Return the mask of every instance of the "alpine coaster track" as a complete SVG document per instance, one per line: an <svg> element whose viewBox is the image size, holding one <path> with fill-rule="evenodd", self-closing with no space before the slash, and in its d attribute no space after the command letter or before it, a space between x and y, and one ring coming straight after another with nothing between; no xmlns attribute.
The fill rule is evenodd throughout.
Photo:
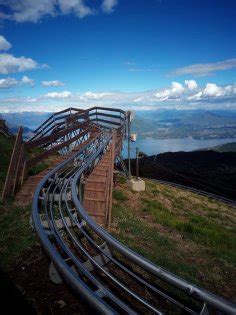
<svg viewBox="0 0 236 315"><path fill-rule="evenodd" d="M63 134L63 115L66 115L66 127L72 132L76 131L70 123L71 117L86 117L86 124L79 132L84 134L78 144L79 134L73 137L69 134L56 144L60 150L67 150L63 160L45 174L35 189L32 206L32 217L33 225L42 246L60 276L96 313L107 314L162 314L166 313L183 314L236 314L236 308L234 304L173 274L136 253L109 234L109 226L113 176L113 167L115 159L119 157L126 132L129 115L122 110L99 107L95 107L85 111L78 111L70 115L61 113L50 118L37 129L31 143L40 143L42 138L47 139L51 151L55 145L54 141L56 132ZM98 224L96 218L90 215L84 205L84 193L87 183L91 182L95 185L87 189L94 190L97 194L109 191L102 197L90 198L91 205L105 204L104 222L108 222L108 229L104 229L106 224ZM111 187L106 186L108 178L111 183ZM67 141L66 147L62 147L63 141ZM102 172L105 164L108 171ZM91 177L94 173L97 177ZM105 176L103 181L101 176Z"/></svg>

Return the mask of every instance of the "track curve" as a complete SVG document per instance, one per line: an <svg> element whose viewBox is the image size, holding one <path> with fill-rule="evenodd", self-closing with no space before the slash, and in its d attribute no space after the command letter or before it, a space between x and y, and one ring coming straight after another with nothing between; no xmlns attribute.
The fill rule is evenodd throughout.
<svg viewBox="0 0 236 315"><path fill-rule="evenodd" d="M190 283L147 260L118 241L99 225L87 214L82 202L80 190L84 176L88 175L105 153L112 140L112 129L118 126L124 134L126 120L122 118L120 126L110 123L110 128L106 127L107 122L98 119L97 121L100 131L96 136L88 140L84 146L72 156L50 171L41 181L37 187L34 195L32 207L32 217L35 230L44 249L61 276L97 313L106 314L163 314L174 308L174 313L207 314L214 310L228 314L236 314L236 308L233 304L213 294Z"/></svg>

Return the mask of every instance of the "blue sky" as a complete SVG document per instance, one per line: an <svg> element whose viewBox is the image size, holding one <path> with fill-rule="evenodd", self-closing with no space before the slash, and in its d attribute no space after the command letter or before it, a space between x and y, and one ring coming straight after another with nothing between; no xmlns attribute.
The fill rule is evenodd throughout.
<svg viewBox="0 0 236 315"><path fill-rule="evenodd" d="M198 0L87 0L43 0L39 1L27 0L0 0L0 111L15 111L32 110L47 111L60 109L70 105L84 107L95 105L117 106L127 108L236 108L236 21L235 17L236 1Z"/></svg>

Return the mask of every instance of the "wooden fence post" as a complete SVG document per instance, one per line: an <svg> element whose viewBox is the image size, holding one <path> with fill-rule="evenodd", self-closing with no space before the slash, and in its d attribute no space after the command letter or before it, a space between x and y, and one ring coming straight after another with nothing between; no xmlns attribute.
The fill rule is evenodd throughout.
<svg viewBox="0 0 236 315"><path fill-rule="evenodd" d="M14 179L16 175L17 164L19 159L20 151L21 146L23 141L22 137L22 133L23 133L22 127L20 127L17 134L14 146L11 157L10 162L8 168L7 174L4 185L2 195L2 200L3 200L10 195L11 195L11 190L14 186Z"/></svg>

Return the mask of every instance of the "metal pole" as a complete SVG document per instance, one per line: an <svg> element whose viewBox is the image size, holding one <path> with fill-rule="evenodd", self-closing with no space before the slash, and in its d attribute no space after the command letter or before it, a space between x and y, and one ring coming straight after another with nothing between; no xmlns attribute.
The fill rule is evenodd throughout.
<svg viewBox="0 0 236 315"><path fill-rule="evenodd" d="M138 181L139 177L139 160L138 162L139 158L139 149L140 148L136 147L136 178Z"/></svg>
<svg viewBox="0 0 236 315"><path fill-rule="evenodd" d="M130 152L130 126L131 112L129 111L127 112L128 116L128 176L130 180L131 177L131 167Z"/></svg>

